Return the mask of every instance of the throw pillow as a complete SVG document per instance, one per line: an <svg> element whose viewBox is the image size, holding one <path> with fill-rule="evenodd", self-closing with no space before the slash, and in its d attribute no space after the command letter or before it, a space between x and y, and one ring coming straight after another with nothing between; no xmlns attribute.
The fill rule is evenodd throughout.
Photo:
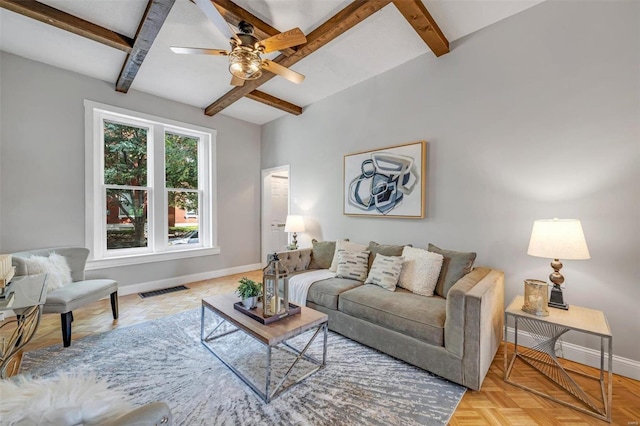
<svg viewBox="0 0 640 426"><path fill-rule="evenodd" d="M364 281L367 277L367 271L369 252L367 251L351 252L353 251L337 250L338 258L338 262L337 266L336 277Z"/></svg>
<svg viewBox="0 0 640 426"><path fill-rule="evenodd" d="M404 246L402 245L387 245L379 244L374 241L370 241L368 249L371 252L369 260L369 268L371 269L373 263L377 254L381 254L387 256L401 256Z"/></svg>
<svg viewBox="0 0 640 426"><path fill-rule="evenodd" d="M428 251L441 254L444 258L440 276L435 291L435 293L445 298L451 287L461 278L470 272L476 257L476 252L459 252L450 250L442 249L430 243L428 246Z"/></svg>
<svg viewBox="0 0 640 426"><path fill-rule="evenodd" d="M440 254L430 252L426 250L406 246L403 250L402 256L404 259L398 285L414 293L425 296L433 296L434 291L441 271L444 257Z"/></svg>
<svg viewBox="0 0 640 426"><path fill-rule="evenodd" d="M45 256L36 256L34 255L25 260L27 271L29 275L41 274L43 273L47 274L46 283L47 281L47 292L50 292L62 287L72 282L71 273L70 269L65 257L53 252L47 257Z"/></svg>
<svg viewBox="0 0 640 426"><path fill-rule="evenodd" d="M361 244L350 242L347 239L343 241L336 241L335 254L332 261L331 265L329 269L333 272L337 272L338 258L338 251L341 250L352 252L361 252L367 250L367 246Z"/></svg>
<svg viewBox="0 0 640 426"><path fill-rule="evenodd" d="M336 245L336 241L317 241L316 239L312 239L312 251L309 269L329 269L331 265L335 253Z"/></svg>
<svg viewBox="0 0 640 426"><path fill-rule="evenodd" d="M372 284L377 285L389 291L395 291L403 265L403 258L398 256L386 256L382 254L378 254L375 258L366 280L364 284Z"/></svg>

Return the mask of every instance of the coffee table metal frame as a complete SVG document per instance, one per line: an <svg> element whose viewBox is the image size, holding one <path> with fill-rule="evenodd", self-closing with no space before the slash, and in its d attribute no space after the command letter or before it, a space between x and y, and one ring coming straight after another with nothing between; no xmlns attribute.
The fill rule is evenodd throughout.
<svg viewBox="0 0 640 426"><path fill-rule="evenodd" d="M327 319L318 325L311 324L298 330L291 338L311 330L315 331L302 350L296 348L285 340L272 344L266 343L257 338L248 328L221 312L214 309L202 299L201 312L201 343L215 356L259 396L266 404L290 388L326 366L328 323ZM210 343L216 340L239 331L244 332L266 347L266 373L265 390L261 389L223 357ZM282 349L297 356L284 375L273 389L270 389L272 370L272 349ZM301 377L285 386L283 385L301 358L317 366ZM311 356L306 353L321 332L323 336L323 348L321 361ZM214 325L212 330L205 335L205 309L211 313L220 320ZM230 324L234 329L215 334L223 324ZM270 325L263 325L255 322L264 328Z"/></svg>
<svg viewBox="0 0 640 426"><path fill-rule="evenodd" d="M602 312L577 306L571 306L569 310L550 309L550 315L545 317L528 314L521 310L524 300L522 296L517 296L505 311L504 332L504 381L531 392L605 421L611 423L612 383L612 335L606 318ZM600 373L597 377L563 366L559 361L555 352L556 343L560 337L571 330L594 335L600 338ZM520 359L546 377L581 403L581 406L567 402L514 381L511 375L516 359ZM600 383L602 408L579 386L569 372L597 381ZM514 353L509 357L506 337L509 317L514 318ZM536 343L532 348L518 347L518 329L527 332ZM609 357L605 364L605 353Z"/></svg>

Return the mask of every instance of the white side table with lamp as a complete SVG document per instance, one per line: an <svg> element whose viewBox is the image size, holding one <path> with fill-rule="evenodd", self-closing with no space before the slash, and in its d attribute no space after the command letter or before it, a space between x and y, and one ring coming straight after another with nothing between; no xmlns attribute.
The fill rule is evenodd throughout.
<svg viewBox="0 0 640 426"><path fill-rule="evenodd" d="M565 303L561 286L565 279L559 271L563 266L559 259L589 259L590 256L580 221L573 219L535 220L527 253L533 256L552 259L551 266L554 270L549 277L553 285L547 307L540 303L543 294L546 300L546 282L535 280L525 280L525 297L517 296L505 310L504 380L511 384L611 423L612 384L612 334L605 315L601 311L574 306L569 309L569 305ZM590 334L600 338L600 375L596 377L566 367L559 361L555 351L556 343L562 336L572 331ZM511 376L518 359L553 382L571 396L569 400L563 399L557 394L549 394L517 381ZM578 376L598 381L601 389L601 398L597 399L585 392L580 385ZM514 353L509 356L506 338L510 318L514 325ZM532 347L518 347L519 332L535 341ZM606 364L604 354L608 355Z"/></svg>

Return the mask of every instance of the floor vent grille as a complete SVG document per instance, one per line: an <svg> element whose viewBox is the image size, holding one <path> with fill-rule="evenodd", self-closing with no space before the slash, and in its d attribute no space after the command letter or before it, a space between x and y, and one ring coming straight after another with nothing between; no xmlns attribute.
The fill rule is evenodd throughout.
<svg viewBox="0 0 640 426"><path fill-rule="evenodd" d="M145 298L170 293L183 290L188 290L188 287L187 287L183 285L182 285L177 286L163 289L146 292L139 293L140 298Z"/></svg>

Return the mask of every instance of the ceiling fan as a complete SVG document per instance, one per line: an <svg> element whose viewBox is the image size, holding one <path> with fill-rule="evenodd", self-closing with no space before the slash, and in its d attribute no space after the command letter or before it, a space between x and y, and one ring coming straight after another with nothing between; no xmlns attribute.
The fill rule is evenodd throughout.
<svg viewBox="0 0 640 426"><path fill-rule="evenodd" d="M232 75L231 84L237 86L242 86L245 80L253 80L259 78L262 74L262 70L267 70L297 84L301 83L305 79L304 75L291 70L271 60L261 58L261 54L276 51L306 43L306 37L298 27L260 41L253 34L253 25L245 21L240 22L238 28L240 32L236 34L232 28L209 0L193 0L196 4L216 27L226 36L230 38L231 50L182 47L171 46L171 50L175 53L184 54L203 54L229 57L229 70Z"/></svg>

